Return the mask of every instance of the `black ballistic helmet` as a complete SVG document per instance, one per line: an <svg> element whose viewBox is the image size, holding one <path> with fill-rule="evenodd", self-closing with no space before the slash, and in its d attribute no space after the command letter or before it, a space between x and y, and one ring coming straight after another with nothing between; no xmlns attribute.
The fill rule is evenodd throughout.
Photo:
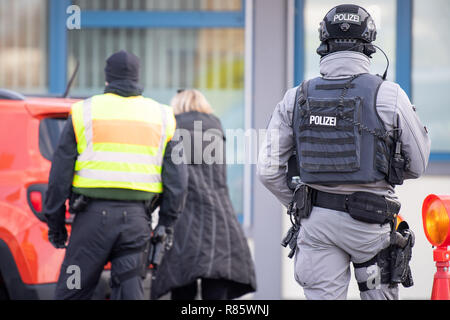
<svg viewBox="0 0 450 320"><path fill-rule="evenodd" d="M322 57L333 52L347 50L351 50L363 53L370 57L376 50L370 43L375 41L377 32L374 21L368 12L363 8L359 6L350 4L343 4L335 7L328 12L320 24L319 31L319 36L321 43L316 52Z"/></svg>

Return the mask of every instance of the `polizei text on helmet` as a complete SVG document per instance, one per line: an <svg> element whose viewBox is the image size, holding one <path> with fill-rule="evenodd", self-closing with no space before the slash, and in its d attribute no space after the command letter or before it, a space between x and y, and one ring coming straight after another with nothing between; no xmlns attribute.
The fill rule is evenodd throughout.
<svg viewBox="0 0 450 320"><path fill-rule="evenodd" d="M346 13L337 13L339 14L335 14L333 18L333 23L337 23L346 22L350 23L359 24L361 23L361 19L359 15L358 14Z"/></svg>

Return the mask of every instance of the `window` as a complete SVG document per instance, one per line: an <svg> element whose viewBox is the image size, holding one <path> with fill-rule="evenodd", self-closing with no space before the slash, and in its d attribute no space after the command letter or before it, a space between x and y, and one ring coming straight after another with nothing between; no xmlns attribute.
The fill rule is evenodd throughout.
<svg viewBox="0 0 450 320"><path fill-rule="evenodd" d="M47 1L43 0L2 0L0 3L0 87L9 89L24 93L46 93L47 87Z"/></svg>
<svg viewBox="0 0 450 320"><path fill-rule="evenodd" d="M39 127L39 149L43 157L51 161L54 152L58 144L60 136L66 123L66 119L54 118L46 118L41 121Z"/></svg>
<svg viewBox="0 0 450 320"><path fill-rule="evenodd" d="M141 10L164 11L174 10L181 11L199 10L208 11L223 11L221 10L237 11L241 10L241 0L180 0L114 0L99 0L73 0L73 4L80 6L84 10Z"/></svg>
<svg viewBox="0 0 450 320"><path fill-rule="evenodd" d="M223 129L244 129L244 26L240 19L242 12L242 0L185 0L93 1L79 0L72 3L81 6L81 29L68 30L68 62L67 71L69 78L78 60L80 67L71 92L71 96L85 97L102 93L105 85L104 71L105 61L108 56L122 49L132 52L141 59L140 82L144 87L143 95L168 105L178 89L187 88L195 88L203 92L213 108L216 115L222 120ZM227 176L231 199L239 218L243 219L243 188L244 164L230 164L228 168ZM151 20L152 26L145 26L149 21L147 16L135 23L135 18L149 13L158 21L171 23L171 27L155 25ZM115 14L125 14L120 26L115 26L109 15L113 10ZM102 18L104 23L101 27L95 22L90 24L88 11ZM181 21L165 20L166 15L174 13ZM204 22L195 20L199 11ZM223 20L231 21L229 25L224 25ZM123 27L123 22L127 20L127 27ZM82 27L84 22L88 27Z"/></svg>
<svg viewBox="0 0 450 320"><path fill-rule="evenodd" d="M390 65L388 75L388 80L395 80L395 55L396 27L394 22L396 21L396 0L380 0L375 2L368 0L355 0L350 2L360 6L368 11L375 21L377 29L377 38L374 44L382 48L386 53L390 61ZM322 0L320 1L306 0L304 13L305 35L305 73L304 77L307 79L319 76L319 66L320 56L315 52L320 44L318 29L320 23L329 10L338 5L344 3L334 0ZM378 74L383 74L386 67L386 60L384 56L380 51L373 55L371 73Z"/></svg>
<svg viewBox="0 0 450 320"><path fill-rule="evenodd" d="M413 39L412 100L423 123L428 127L432 145L432 152L450 153L450 111L448 93L450 86L450 19L450 2L446 0L433 0L433 9L430 9L429 2L416 0L413 4Z"/></svg>

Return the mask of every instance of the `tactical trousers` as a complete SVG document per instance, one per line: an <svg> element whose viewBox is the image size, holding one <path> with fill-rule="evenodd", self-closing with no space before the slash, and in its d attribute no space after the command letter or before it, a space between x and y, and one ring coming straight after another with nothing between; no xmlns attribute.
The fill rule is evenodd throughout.
<svg viewBox="0 0 450 320"><path fill-rule="evenodd" d="M358 264L369 261L381 251L389 246L391 229L389 225L370 224L353 219L348 213L317 207L313 207L310 217L301 221L301 227L297 241L298 248L295 258L295 279L303 287L306 298L313 300L327 300L346 299L351 273L350 266L352 262ZM398 299L398 287L392 288L380 281L380 269L377 263L366 267L355 269L356 282L365 284L366 290L360 293L361 299L366 300L373 300Z"/></svg>
<svg viewBox="0 0 450 320"><path fill-rule="evenodd" d="M224 300L228 299L228 288L233 285L229 280L221 279L214 279L202 278L200 282L201 300ZM171 292L171 300L194 300L198 293L198 285L197 280L191 283L181 287L174 288Z"/></svg>
<svg viewBox="0 0 450 320"><path fill-rule="evenodd" d="M111 299L144 299L143 278L136 272L143 264L143 250L150 237L150 222L143 203L119 201L102 201L92 200L82 212L76 214L64 260L62 264L55 294L55 299L91 299L105 265L109 261L111 261L111 274L112 278L125 274L132 275L121 281L112 285Z"/></svg>

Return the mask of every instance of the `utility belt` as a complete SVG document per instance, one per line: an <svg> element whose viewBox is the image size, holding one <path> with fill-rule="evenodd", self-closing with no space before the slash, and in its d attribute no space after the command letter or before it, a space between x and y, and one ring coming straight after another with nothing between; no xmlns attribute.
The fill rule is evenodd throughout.
<svg viewBox="0 0 450 320"><path fill-rule="evenodd" d="M396 218L401 206L399 202L372 193L364 192L358 192L348 195L342 195L329 193L316 190L311 188L311 201L313 206L334 210L341 211L349 213L352 218L363 222L382 225L384 224L393 222Z"/></svg>
<svg viewBox="0 0 450 320"><path fill-rule="evenodd" d="M347 212L350 216L356 220L368 223L383 225L390 222L392 230L390 242L390 246L382 251L369 261L362 264L355 265L355 268L365 267L377 263L381 270L381 283L388 283L391 285L396 285L401 282L404 287L409 287L413 285L413 281L409 265L415 240L414 233L409 228L408 224L404 221L396 228L397 216L401 207L400 202L367 192L358 192L348 195L342 195L323 192L312 188L304 184L298 184L295 188L292 201L288 207L288 213L290 217L292 225L281 244L285 247L289 246L291 250L288 256L292 259L297 249L297 239L301 226L301 220L309 217L313 206L339 211ZM360 291L364 291L369 290L360 283Z"/></svg>
<svg viewBox="0 0 450 320"><path fill-rule="evenodd" d="M393 200L367 192L358 192L348 195L342 195L323 192L312 188L304 184L298 184L295 188L292 200L288 207L287 213L290 217L292 225L285 237L280 244L285 247L289 246L291 250L288 256L292 258L296 250L296 241L300 227L301 220L310 216L313 206L334 210L346 212L354 219L368 223L383 225L390 222L393 228L399 211L401 206L398 201Z"/></svg>
<svg viewBox="0 0 450 320"><path fill-rule="evenodd" d="M304 184L298 184L294 191L293 199L288 209L288 214L294 214L297 222L304 218L308 218L311 212L313 206L349 213L352 218L363 222L382 225L388 223L392 223L396 218L401 206L398 201L390 199L368 192L358 192L348 195L343 195L324 192L312 188Z"/></svg>
<svg viewBox="0 0 450 320"><path fill-rule="evenodd" d="M85 195L78 194L72 193L69 203L69 212L73 214L79 213L86 209L89 203L96 201L126 202L137 204L143 204L146 210L147 214L151 217L152 212L159 206L161 199L161 195L157 194L150 200L120 200L108 199L92 198Z"/></svg>
<svg viewBox="0 0 450 320"><path fill-rule="evenodd" d="M170 238L170 241L165 239L160 241L157 239L155 240L151 238L142 246L136 248L124 249L109 257L112 260L124 256L136 254L141 254L141 263L135 268L119 274L111 274L110 285L112 287L117 287L123 282L134 277L146 278L149 266L149 263L152 263L152 268L156 268L160 264L165 251L171 246L173 241L170 237L173 233L172 228L167 228L168 230L164 229L166 238ZM113 202L130 203L130 206L144 206L146 214L150 217L149 224L151 229L152 212L160 205L161 199L161 194L155 194L151 200L121 200L93 198L88 196L74 193L72 193L69 203L69 212L73 214L79 213L85 210L89 204L99 205L103 205L102 202Z"/></svg>

